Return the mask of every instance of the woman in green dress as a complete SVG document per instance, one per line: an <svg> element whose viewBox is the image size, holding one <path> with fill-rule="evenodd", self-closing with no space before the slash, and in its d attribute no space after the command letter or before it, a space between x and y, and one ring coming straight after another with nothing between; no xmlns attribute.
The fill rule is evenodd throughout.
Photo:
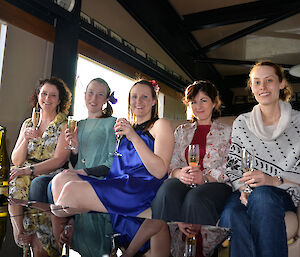
<svg viewBox="0 0 300 257"><path fill-rule="evenodd" d="M116 144L116 139L114 129L116 118L111 117L113 111L109 102L114 104L116 101L107 83L103 79L97 78L91 81L88 85L85 94L85 103L88 110L88 118L84 120L79 121L78 127L73 134L66 130L66 141L72 140L72 144L76 149L72 151L71 160L75 158L77 162L73 169L62 171L93 176L101 179L105 177L109 171L113 158L113 154ZM67 234L63 233L59 234L59 226L54 227L58 230L53 233L58 234L56 237L60 242L60 246L65 240L69 242L74 250L78 251L83 256L101 256L110 252L110 238L105 236L113 232L110 222L110 218L108 214L94 213L83 213L85 214L75 215L74 219L68 220L69 225L72 224ZM66 222L64 219L54 218L53 221L60 224ZM102 109L106 103L106 109ZM99 167L94 170L93 167Z"/></svg>

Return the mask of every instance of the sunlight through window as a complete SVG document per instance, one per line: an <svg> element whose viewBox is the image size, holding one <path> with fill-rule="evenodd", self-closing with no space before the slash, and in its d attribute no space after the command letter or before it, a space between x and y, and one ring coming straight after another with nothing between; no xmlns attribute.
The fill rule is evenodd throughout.
<svg viewBox="0 0 300 257"><path fill-rule="evenodd" d="M113 116L118 118L123 117L127 118L128 102L128 97L129 91L134 82L133 79L122 74L96 62L80 55L78 58L77 71L77 80L75 90L74 111L74 115L76 118L78 120L87 118L87 109L85 105L84 98L84 93L88 84L92 79L97 78L102 78L107 82L110 87L112 91L115 91L115 96L118 100L117 104L112 105L113 109Z"/></svg>

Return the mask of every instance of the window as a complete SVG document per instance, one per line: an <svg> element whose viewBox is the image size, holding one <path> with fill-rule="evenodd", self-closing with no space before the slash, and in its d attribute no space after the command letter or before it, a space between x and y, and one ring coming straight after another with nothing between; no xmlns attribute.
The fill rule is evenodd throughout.
<svg viewBox="0 0 300 257"><path fill-rule="evenodd" d="M133 79L92 60L81 55L80 54L78 58L77 69L77 77L75 90L74 109L74 115L76 118L78 120L87 118L87 109L85 105L84 97L84 93L88 84L92 79L100 77L106 81L114 94L118 101L116 104L112 105L113 109L113 116L119 118L123 117L126 118L128 117L128 95L130 89L134 83L134 79ZM164 95L160 92L158 97L159 105L159 117L163 117L164 105Z"/></svg>
<svg viewBox="0 0 300 257"><path fill-rule="evenodd" d="M129 91L134 82L133 79L122 74L96 62L81 55L80 55L78 59L77 70L77 81L75 89L74 111L74 115L76 118L78 120L87 118L87 109L85 105L84 98L84 93L89 82L93 79L99 77L105 80L108 84L111 89L111 91L115 91L115 94L114 94L118 101L116 104L112 105L113 109L113 116L118 118L122 117L127 118L128 108L128 97Z"/></svg>
<svg viewBox="0 0 300 257"><path fill-rule="evenodd" d="M6 33L7 29L7 25L4 24L0 22L0 89L1 87L2 70L3 65L4 51L5 47Z"/></svg>

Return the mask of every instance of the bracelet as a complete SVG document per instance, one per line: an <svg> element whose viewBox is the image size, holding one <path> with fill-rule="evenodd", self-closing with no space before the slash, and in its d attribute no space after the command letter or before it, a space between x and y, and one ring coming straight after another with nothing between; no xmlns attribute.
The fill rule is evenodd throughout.
<svg viewBox="0 0 300 257"><path fill-rule="evenodd" d="M279 175L275 177L279 180L281 186L284 182L284 179L280 176Z"/></svg>
<svg viewBox="0 0 300 257"><path fill-rule="evenodd" d="M210 182L209 181L209 180L206 175L203 175L203 179L205 184Z"/></svg>
<svg viewBox="0 0 300 257"><path fill-rule="evenodd" d="M35 170L34 166L30 165L29 168L31 172L30 177L33 178L34 176L34 168Z"/></svg>

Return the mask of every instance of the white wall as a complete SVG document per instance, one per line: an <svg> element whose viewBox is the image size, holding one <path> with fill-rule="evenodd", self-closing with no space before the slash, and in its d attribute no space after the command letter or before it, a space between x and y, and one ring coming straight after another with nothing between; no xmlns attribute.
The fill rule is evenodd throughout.
<svg viewBox="0 0 300 257"><path fill-rule="evenodd" d="M0 124L6 126L8 131L8 139L9 153L14 145L18 135L20 126L24 119L30 116L31 110L29 99L39 79L44 78L49 76L51 71L52 56L53 52L53 44L46 41L23 30L8 24L7 33L6 45L3 66L2 81L0 91Z"/></svg>

